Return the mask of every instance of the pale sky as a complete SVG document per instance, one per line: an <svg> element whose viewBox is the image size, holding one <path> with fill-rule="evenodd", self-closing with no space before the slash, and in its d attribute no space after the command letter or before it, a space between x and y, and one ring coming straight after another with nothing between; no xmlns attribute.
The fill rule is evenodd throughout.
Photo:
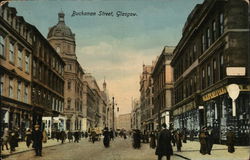
<svg viewBox="0 0 250 160"><path fill-rule="evenodd" d="M105 77L110 96L114 96L122 114L127 113L131 111L131 97L140 98L139 85L139 79L142 69L142 64L151 64L161 52L164 46L176 46L182 35L182 29L186 21L187 17L196 4L204 2L201 0L71 0L31 0L27 1L12 1L8 5L16 8L19 16L23 16L27 22L36 26L45 37L47 38L48 28L58 23L58 14L62 9L65 14L65 19L66 25L70 27L72 31L76 36L76 53L79 62L87 73L91 73L96 79L101 89L104 77ZM72 16L73 11L80 12L93 12L100 13L98 11L113 12L113 16ZM116 17L116 11L137 13L135 17Z"/></svg>

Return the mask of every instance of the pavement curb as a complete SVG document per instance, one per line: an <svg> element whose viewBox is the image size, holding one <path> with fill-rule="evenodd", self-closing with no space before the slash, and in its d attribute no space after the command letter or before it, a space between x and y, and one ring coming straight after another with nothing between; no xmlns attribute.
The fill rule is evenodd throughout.
<svg viewBox="0 0 250 160"><path fill-rule="evenodd" d="M192 160L188 158L178 154L174 153L174 155L182 158L186 160Z"/></svg>
<svg viewBox="0 0 250 160"><path fill-rule="evenodd" d="M5 155L1 155L0 158L0 160L1 160L10 156L22 153L30 151L33 151L35 149L33 148L34 149L20 151L18 152L14 152L10 154ZM63 143L61 143L49 146L46 146L42 148L47 148L59 145L63 145L68 143L69 142L65 143L61 144Z"/></svg>

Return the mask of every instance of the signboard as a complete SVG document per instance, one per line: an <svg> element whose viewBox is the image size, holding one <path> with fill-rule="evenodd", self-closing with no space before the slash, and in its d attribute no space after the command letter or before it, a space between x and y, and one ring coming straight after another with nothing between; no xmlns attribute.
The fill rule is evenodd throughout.
<svg viewBox="0 0 250 160"><path fill-rule="evenodd" d="M236 116L236 106L235 101L239 95L240 91L240 89L238 85L236 84L231 84L227 86L227 90L229 95L232 100L232 112L233 116Z"/></svg>
<svg viewBox="0 0 250 160"><path fill-rule="evenodd" d="M218 96L226 93L227 91L224 87L219 89L218 89L207 94L202 97L203 101L207 101L214 98Z"/></svg>
<svg viewBox="0 0 250 160"><path fill-rule="evenodd" d="M246 74L246 68L244 67L228 67L227 66L226 71L227 76L245 76Z"/></svg>

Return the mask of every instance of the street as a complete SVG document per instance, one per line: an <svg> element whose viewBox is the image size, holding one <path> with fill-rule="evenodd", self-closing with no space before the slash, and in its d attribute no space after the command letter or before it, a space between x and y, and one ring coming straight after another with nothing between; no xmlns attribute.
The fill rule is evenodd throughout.
<svg viewBox="0 0 250 160"><path fill-rule="evenodd" d="M47 147L43 149L43 157L35 157L34 151L29 151L12 155L4 159L7 160L43 160L102 160L156 160L155 150L149 148L149 144L142 144L141 149L137 150L132 148L131 138L125 139L117 138L113 141L111 141L111 148L104 148L102 141L95 142L94 144L90 142L86 139L82 139L79 143L70 143L60 144L55 146ZM170 160L190 160L188 159L197 160L247 160L249 156L249 146L245 147L236 147L236 152L232 154L228 153L225 145L214 145L212 155L201 155L199 152L199 142L188 142L189 143L183 144L182 152L176 152L176 147L173 147L174 153Z"/></svg>

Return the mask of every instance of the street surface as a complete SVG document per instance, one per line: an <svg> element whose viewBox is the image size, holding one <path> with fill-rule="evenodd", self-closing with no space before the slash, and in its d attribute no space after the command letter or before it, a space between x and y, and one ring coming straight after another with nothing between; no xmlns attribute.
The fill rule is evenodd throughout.
<svg viewBox="0 0 250 160"><path fill-rule="evenodd" d="M133 149L131 139L129 138L125 140L120 138L116 138L115 141L111 141L111 145L110 148L104 148L102 141L96 142L94 144L83 138L79 143L73 143L59 144L54 146L43 148L43 157L36 157L34 151L27 151L22 153L14 154L4 159L9 160L157 160L157 156L154 154L155 150L149 148L149 144L142 144L141 149ZM188 159L197 160L249 160L249 147L236 147L236 152L232 154L227 152L227 149L225 145L214 145L211 155L201 155L199 152L199 142L188 142L189 143L184 143L182 148L182 152L176 152L176 147L173 147L175 155L171 157L171 160L190 160Z"/></svg>

